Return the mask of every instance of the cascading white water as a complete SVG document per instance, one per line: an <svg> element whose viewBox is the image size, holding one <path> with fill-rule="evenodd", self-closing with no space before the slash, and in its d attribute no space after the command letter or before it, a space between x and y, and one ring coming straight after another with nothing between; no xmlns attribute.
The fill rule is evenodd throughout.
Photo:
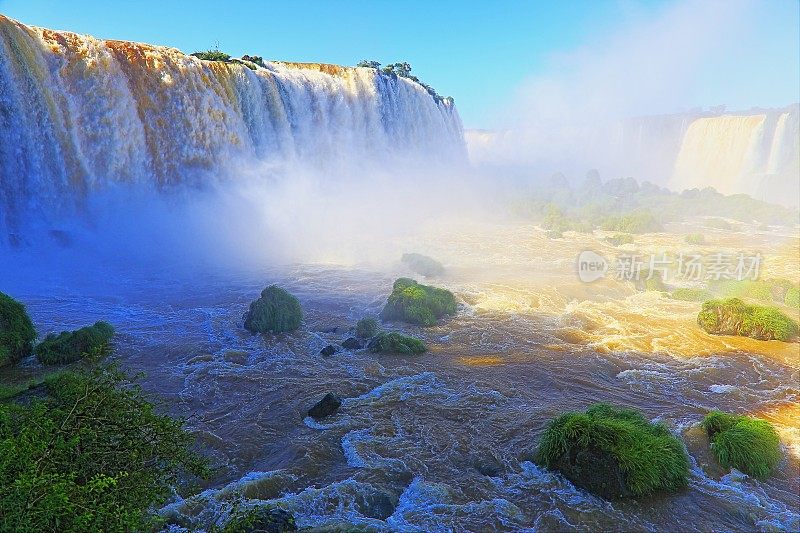
<svg viewBox="0 0 800 533"><path fill-rule="evenodd" d="M253 71L242 64L202 61L171 48L119 41L105 41L82 35L30 27L0 15L0 230L15 227L21 214L33 210L52 215L71 208L90 192L114 184L141 184L154 190L181 184L200 184L228 174L246 159L282 164L298 161L333 173L349 161L418 158L428 161L463 161L466 156L461 123L451 99L435 99L420 85L404 78L379 74L375 69L274 62Z"/></svg>

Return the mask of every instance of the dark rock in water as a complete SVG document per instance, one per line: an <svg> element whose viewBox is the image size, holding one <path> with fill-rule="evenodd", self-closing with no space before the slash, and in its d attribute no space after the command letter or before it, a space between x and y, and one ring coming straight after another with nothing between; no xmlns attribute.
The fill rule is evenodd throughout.
<svg viewBox="0 0 800 533"><path fill-rule="evenodd" d="M481 474L485 476L492 477L498 477L501 473L503 469L502 465L492 457L488 457L475 462L475 469Z"/></svg>
<svg viewBox="0 0 800 533"><path fill-rule="evenodd" d="M18 235L14 233L8 233L8 241L9 245L13 248L18 248L22 246L25 241Z"/></svg>
<svg viewBox="0 0 800 533"><path fill-rule="evenodd" d="M262 291L259 299L252 302L244 318L244 327L253 332L264 332L278 333L296 330L300 326L302 319L302 310L298 300L282 288L272 285Z"/></svg>
<svg viewBox="0 0 800 533"><path fill-rule="evenodd" d="M51 229L48 233L49 235L58 246L65 248L71 246L73 241L69 233L63 230Z"/></svg>
<svg viewBox="0 0 800 533"><path fill-rule="evenodd" d="M595 448L580 449L574 446L569 452L562 455L556 465L558 470L575 485L608 500L617 499L631 496L632 494L628 487L623 473L616 458L608 452Z"/></svg>
<svg viewBox="0 0 800 533"><path fill-rule="evenodd" d="M320 330L321 333L335 333L338 331L339 327L337 326L330 326L332 327L327 327L323 329Z"/></svg>
<svg viewBox="0 0 800 533"><path fill-rule="evenodd" d="M266 507L259 507L242 511L234 515L226 525L225 531L234 531L244 533L284 533L297 531L297 526L293 515L289 512L282 509Z"/></svg>
<svg viewBox="0 0 800 533"><path fill-rule="evenodd" d="M337 396L331 393L328 393L316 404L308 411L308 416L317 419L323 418L335 413L338 410L342 403L341 399Z"/></svg>
<svg viewBox="0 0 800 533"><path fill-rule="evenodd" d="M354 337L350 337L342 343L342 347L348 350L354 350L363 348L364 344L362 341Z"/></svg>
<svg viewBox="0 0 800 533"><path fill-rule="evenodd" d="M376 492L364 496L362 501L359 502L359 509L361 514L369 518L384 520L393 514L395 509L395 504L391 496L384 492Z"/></svg>
<svg viewBox="0 0 800 533"><path fill-rule="evenodd" d="M229 350L224 353L224 357L225 361L229 362L234 364L243 365L247 364L249 356L248 352L244 351L234 350Z"/></svg>
<svg viewBox="0 0 800 533"><path fill-rule="evenodd" d="M334 354L339 350L336 349L338 348L333 345L327 345L319 352L322 356L326 357L330 356Z"/></svg>

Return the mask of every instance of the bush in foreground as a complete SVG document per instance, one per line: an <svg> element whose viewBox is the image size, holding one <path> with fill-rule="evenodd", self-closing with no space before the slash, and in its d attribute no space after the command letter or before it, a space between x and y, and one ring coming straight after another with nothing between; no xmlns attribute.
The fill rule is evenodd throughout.
<svg viewBox="0 0 800 533"><path fill-rule="evenodd" d="M356 323L355 330L356 336L360 338L369 338L375 336L379 331L379 325L376 319L372 317L366 317L361 319Z"/></svg>
<svg viewBox="0 0 800 533"><path fill-rule="evenodd" d="M159 525L159 520L151 514L152 510L163 504L187 476L205 476L208 472L205 461L193 452L194 437L183 428L182 422L157 413L140 388L119 371L107 369L90 371L61 373L45 382L46 397L24 405L13 403L0 404L0 531L30 532L49 531L71 532L94 531L151 531Z"/></svg>
<svg viewBox="0 0 800 533"><path fill-rule="evenodd" d="M0 367L17 362L25 356L31 353L36 336L36 332L24 305L0 291Z"/></svg>
<svg viewBox="0 0 800 533"><path fill-rule="evenodd" d="M114 334L114 329L108 322L98 321L93 325L69 332L65 331L58 335L50 334L35 348L36 357L41 363L46 365L70 363L87 356L92 357L97 357L107 353L110 341Z"/></svg>
<svg viewBox="0 0 800 533"><path fill-rule="evenodd" d="M457 307L454 295L448 290L420 284L410 278L398 278L393 285L393 289L381 314L381 318L388 320L399 320L424 326L433 326L438 319L446 315L456 314Z"/></svg>
<svg viewBox="0 0 800 533"><path fill-rule="evenodd" d="M420 354L426 352L427 348L421 340L395 332L382 332L371 339L367 346L368 350L373 353L412 354Z"/></svg>
<svg viewBox="0 0 800 533"><path fill-rule="evenodd" d="M278 333L296 330L300 326L302 319L302 309L298 300L282 288L273 285L264 289L261 293L260 298L252 302L245 316L244 327L250 331L263 333L267 332Z"/></svg>
<svg viewBox="0 0 800 533"><path fill-rule="evenodd" d="M412 271L427 278L428 277L434 277L443 275L445 271L443 265L431 257L416 253L404 253L401 258L401 262L408 266Z"/></svg>
<svg viewBox="0 0 800 533"><path fill-rule="evenodd" d="M779 438L773 427L766 420L714 411L704 417L702 424L709 436L712 452L723 467L728 468L735 468L751 476L762 479L768 477L781 459L780 444Z"/></svg>
<svg viewBox="0 0 800 533"><path fill-rule="evenodd" d="M537 462L548 468L558 470L576 485L608 499L630 496L644 496L660 491L674 491L687 485L689 470L689 461L683 445L664 425L651 423L636 411L600 403L592 406L585 412L568 412L551 421L540 440L537 451Z"/></svg>
<svg viewBox="0 0 800 533"><path fill-rule="evenodd" d="M745 336L761 340L774 340L789 341L798 334L798 324L775 307L747 304L736 297L723 300L711 300L704 303L697 319L698 324L708 333L720 335L732 335Z"/></svg>

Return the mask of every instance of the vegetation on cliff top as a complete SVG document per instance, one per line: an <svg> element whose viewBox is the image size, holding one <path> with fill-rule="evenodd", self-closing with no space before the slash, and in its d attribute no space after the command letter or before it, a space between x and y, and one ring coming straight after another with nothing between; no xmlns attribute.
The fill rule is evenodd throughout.
<svg viewBox="0 0 800 533"><path fill-rule="evenodd" d="M722 335L733 335L744 336L762 340L774 340L789 341L798 334L798 323L774 307L748 304L737 298L731 298L723 300L711 300L704 303L697 319L698 324L708 333Z"/></svg>
<svg viewBox="0 0 800 533"><path fill-rule="evenodd" d="M438 102L453 102L453 97L442 97L429 85L423 82L417 77L411 74L412 66L407 62L401 62L389 64L381 68L381 63L373 60L363 60L357 63L357 67L371 68L385 75L390 76L402 77L410 80L420 85Z"/></svg>
<svg viewBox="0 0 800 533"><path fill-rule="evenodd" d="M399 320L424 326L433 326L442 316L455 314L457 309L455 298L452 293L448 290L420 284L409 278L399 278L394 282L393 289L381 314L382 318L388 320Z"/></svg>
<svg viewBox="0 0 800 533"><path fill-rule="evenodd" d="M297 298L278 286L273 285L264 289L261 293L260 298L252 302L245 316L244 327L250 331L264 333L268 332L278 333L296 330L300 326L302 319L302 309Z"/></svg>
<svg viewBox="0 0 800 533"><path fill-rule="evenodd" d="M190 450L196 439L183 428L183 422L158 414L138 386L118 370L110 368L56 374L43 385L46 395L27 404L0 403L0 531L30 532L47 531L79 532L84 531L149 531L159 526L160 520L152 515L152 511L167 500L187 477L203 476L209 473L205 461Z"/></svg>
<svg viewBox="0 0 800 533"><path fill-rule="evenodd" d="M75 331L64 331L58 335L50 334L35 348L36 357L41 363L46 365L70 363L87 356L96 357L106 354L110 341L114 334L114 328L106 322L98 321L94 325L81 328Z"/></svg>
<svg viewBox="0 0 800 533"><path fill-rule="evenodd" d="M655 492L676 490L688 484L689 462L684 446L664 425L649 422L639 412L599 402L583 412L566 412L550 422L539 442L536 459L542 466L559 471L576 485L606 498L649 495Z"/></svg>
<svg viewBox="0 0 800 533"><path fill-rule="evenodd" d="M202 60L210 61L227 62L231 62L231 57L230 55L219 50L215 49L216 50L198 51L189 55L196 57Z"/></svg>
<svg viewBox="0 0 800 533"><path fill-rule="evenodd" d="M721 465L726 468L735 468L751 476L763 479L769 476L781 458L779 437L774 429L768 422L760 419L716 411L712 411L704 418L702 425L707 432L711 441L711 450Z"/></svg>
<svg viewBox="0 0 800 533"><path fill-rule="evenodd" d="M0 367L14 363L31 353L36 336L36 332L31 320L27 313L24 305L4 293L0 292Z"/></svg>

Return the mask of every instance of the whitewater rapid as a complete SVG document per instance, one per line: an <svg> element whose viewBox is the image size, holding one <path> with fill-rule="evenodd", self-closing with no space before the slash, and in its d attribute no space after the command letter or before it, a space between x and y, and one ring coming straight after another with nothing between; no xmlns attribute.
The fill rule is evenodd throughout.
<svg viewBox="0 0 800 533"><path fill-rule="evenodd" d="M386 163L410 158L446 162L466 159L461 122L451 98L435 98L420 85L408 79L381 74L375 69L316 64L269 62L253 71L242 64L203 61L172 48L129 42L97 39L89 36L34 27L0 16L0 163L0 229L14 229L22 214L32 209L42 215L68 209L92 191L119 184L138 184L158 190L182 184L199 185L233 174L255 160L275 167L299 163L332 173L356 162L370 160Z"/></svg>

